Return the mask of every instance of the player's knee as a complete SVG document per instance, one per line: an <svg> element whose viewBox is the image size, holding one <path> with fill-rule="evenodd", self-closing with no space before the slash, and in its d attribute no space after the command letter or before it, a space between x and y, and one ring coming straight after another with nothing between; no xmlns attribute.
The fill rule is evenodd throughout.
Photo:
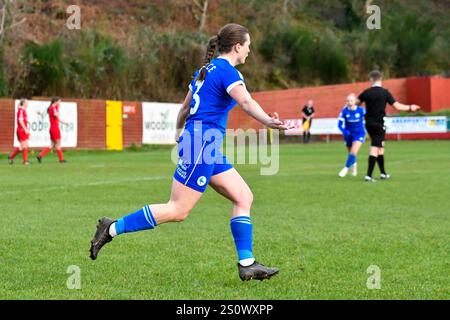
<svg viewBox="0 0 450 320"><path fill-rule="evenodd" d="M250 208L253 202L253 194L250 189L240 191L238 199L236 199L236 205L246 208Z"/></svg>
<svg viewBox="0 0 450 320"><path fill-rule="evenodd" d="M172 213L173 211L172 217L172 221L177 222L181 222L185 220L186 220L189 215L191 210L192 210L192 207L175 203L172 203L173 208Z"/></svg>
<svg viewBox="0 0 450 320"><path fill-rule="evenodd" d="M188 215L188 213L180 213L182 212L175 214L172 219L173 222L182 222L187 219Z"/></svg>

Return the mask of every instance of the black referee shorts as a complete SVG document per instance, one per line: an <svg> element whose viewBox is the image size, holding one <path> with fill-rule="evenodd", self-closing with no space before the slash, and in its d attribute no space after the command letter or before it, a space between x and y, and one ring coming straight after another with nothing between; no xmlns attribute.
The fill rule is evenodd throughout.
<svg viewBox="0 0 450 320"><path fill-rule="evenodd" d="M384 125L379 123L367 123L366 125L366 129L371 139L371 146L376 147L383 147L383 143L385 139L386 130L385 129Z"/></svg>

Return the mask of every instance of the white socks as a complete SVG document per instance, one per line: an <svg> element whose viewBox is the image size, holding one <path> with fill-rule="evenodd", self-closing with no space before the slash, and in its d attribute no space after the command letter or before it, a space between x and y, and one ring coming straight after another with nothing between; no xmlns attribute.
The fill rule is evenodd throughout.
<svg viewBox="0 0 450 320"><path fill-rule="evenodd" d="M115 222L111 224L109 228L109 232L110 236L114 238L116 235L117 237L116 227L115 229L116 222Z"/></svg>
<svg viewBox="0 0 450 320"><path fill-rule="evenodd" d="M239 264L244 267L246 267L252 265L255 261L255 259L253 258L249 258L245 259L239 260Z"/></svg>

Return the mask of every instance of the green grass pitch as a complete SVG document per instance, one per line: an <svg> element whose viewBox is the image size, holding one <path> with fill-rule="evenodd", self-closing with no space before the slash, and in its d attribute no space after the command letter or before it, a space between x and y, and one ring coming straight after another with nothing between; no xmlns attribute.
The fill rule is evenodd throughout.
<svg viewBox="0 0 450 320"><path fill-rule="evenodd" d="M8 166L3 155L0 166L0 299L450 299L450 141L388 142L386 161L392 180L363 183L369 144L364 145L359 158L360 176L341 179L336 176L346 159L342 143L299 145L280 145L280 172L274 176L261 176L257 165L238 165L237 169L252 188L255 199L252 213L254 228L254 253L261 263L280 267L280 274L269 281L241 282L237 275L236 254L229 226L230 203L209 188L186 222L161 225L155 230L121 236L105 247L95 262L88 258L89 242L94 232L97 218L104 215L117 218L148 204L168 201L174 166L170 160L170 152L164 149L141 152L67 152L68 165L60 165L53 153L40 166L36 162L28 168L20 165L20 154L14 166ZM81 289L68 289L66 285L69 265L77 265L81 271ZM381 289L368 289L366 285L369 265L377 265L381 271Z"/></svg>

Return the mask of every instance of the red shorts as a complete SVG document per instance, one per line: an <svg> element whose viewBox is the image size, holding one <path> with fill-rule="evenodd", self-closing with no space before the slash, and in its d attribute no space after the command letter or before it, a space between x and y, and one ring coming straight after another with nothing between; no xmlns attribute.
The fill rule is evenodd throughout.
<svg viewBox="0 0 450 320"><path fill-rule="evenodd" d="M50 131L50 137L52 141L60 140L61 138L61 133L59 128L51 128Z"/></svg>
<svg viewBox="0 0 450 320"><path fill-rule="evenodd" d="M16 132L17 136L19 142L23 142L28 140L29 138L29 133L28 135L25 131L21 130L17 130Z"/></svg>

